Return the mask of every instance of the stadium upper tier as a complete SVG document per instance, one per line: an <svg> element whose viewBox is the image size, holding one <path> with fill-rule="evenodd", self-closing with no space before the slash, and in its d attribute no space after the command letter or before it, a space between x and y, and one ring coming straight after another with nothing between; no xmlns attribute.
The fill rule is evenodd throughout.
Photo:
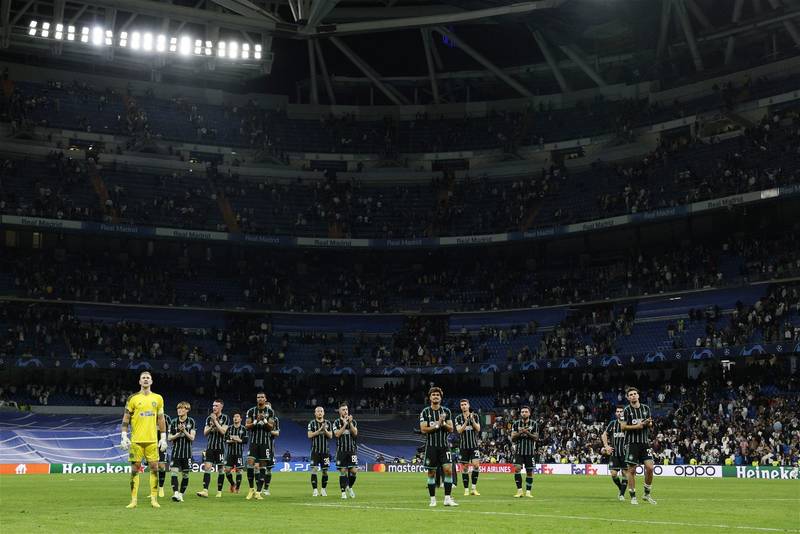
<svg viewBox="0 0 800 534"><path fill-rule="evenodd" d="M617 101L595 100L567 109L552 109L542 105L522 112L491 111L486 116L449 119L421 114L414 120L396 120L358 121L351 115L310 120L287 117L284 111L262 109L255 104L219 106L190 101L179 95L166 98L148 94L124 94L75 81L42 83L6 80L3 116L5 120L77 131L126 135L136 139L153 139L243 148L266 149L279 153L362 153L385 154L444 152L466 150L509 148L629 131L634 128L729 106L739 102L782 93L797 88L799 76L752 80L743 72L741 83L724 86L704 96L665 104L650 104L647 99Z"/></svg>
<svg viewBox="0 0 800 534"><path fill-rule="evenodd" d="M637 162L599 163L582 172L554 166L512 178L467 177L459 180L448 174L425 183L370 183L331 176L325 179L285 181L247 179L209 166L206 173L181 172L135 167L100 158L102 167L95 173L88 164L55 152L43 160L8 159L0 170L0 212L7 214L215 230L228 230L277 236L372 238L411 238L487 234L519 231L680 206L703 200L799 183L800 170L799 114L791 108L768 117L739 136L712 143L688 140L662 141L661 146Z"/></svg>

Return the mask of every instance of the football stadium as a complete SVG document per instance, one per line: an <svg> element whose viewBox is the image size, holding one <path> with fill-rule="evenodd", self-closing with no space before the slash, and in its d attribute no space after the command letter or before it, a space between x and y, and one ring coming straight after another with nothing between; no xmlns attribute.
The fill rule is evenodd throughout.
<svg viewBox="0 0 800 534"><path fill-rule="evenodd" d="M255 532L800 533L800 0L0 0L0 531L6 533Z"/></svg>

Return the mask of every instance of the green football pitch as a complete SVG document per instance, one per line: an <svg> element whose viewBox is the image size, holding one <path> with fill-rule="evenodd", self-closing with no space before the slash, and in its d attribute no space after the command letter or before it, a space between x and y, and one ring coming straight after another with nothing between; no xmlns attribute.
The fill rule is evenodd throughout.
<svg viewBox="0 0 800 534"><path fill-rule="evenodd" d="M800 482L793 480L765 480L656 478L653 494L658 501L656 506L645 503L634 506L616 500L616 489L607 477L536 476L533 499L512 499L515 488L512 475L483 474L478 484L482 496L463 497L463 488L453 489L459 508L442 507L442 489L437 489L438 507L429 509L425 475L419 474L362 473L356 482L356 500L341 500L336 476L330 477L328 497L312 498L308 473L275 473L270 496L261 501L246 501L244 492L237 496L226 491L221 499L216 499L214 479L210 499L197 498L194 492L201 488L201 475L193 474L184 503L173 503L169 497L160 499L161 509L152 509L146 496L148 475L142 477L138 509L128 510L128 475L7 475L0 477L0 531L11 533L50 532L110 533L185 532L195 533L252 532L375 532L451 532L462 534L477 532L670 532L800 532Z"/></svg>

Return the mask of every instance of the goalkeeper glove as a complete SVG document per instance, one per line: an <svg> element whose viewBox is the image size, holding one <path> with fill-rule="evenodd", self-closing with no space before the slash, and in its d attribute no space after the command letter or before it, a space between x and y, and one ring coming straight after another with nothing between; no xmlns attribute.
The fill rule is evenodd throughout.
<svg viewBox="0 0 800 534"><path fill-rule="evenodd" d="M167 444L166 435L162 434L161 438L158 444L159 450L164 453L167 449Z"/></svg>
<svg viewBox="0 0 800 534"><path fill-rule="evenodd" d="M130 448L131 443L126 432L121 432L121 437L120 448L121 448L126 451Z"/></svg>

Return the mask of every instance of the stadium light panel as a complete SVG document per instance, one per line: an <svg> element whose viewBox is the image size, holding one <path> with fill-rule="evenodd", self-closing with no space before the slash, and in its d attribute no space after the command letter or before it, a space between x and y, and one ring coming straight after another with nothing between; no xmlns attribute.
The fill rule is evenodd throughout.
<svg viewBox="0 0 800 534"><path fill-rule="evenodd" d="M181 56L186 56L190 55L191 51L191 38L185 35L180 37L179 45L178 49Z"/></svg>
<svg viewBox="0 0 800 534"><path fill-rule="evenodd" d="M43 22L41 30L41 34L40 32L41 37L46 38L49 36L50 24L49 22Z"/></svg>
<svg viewBox="0 0 800 534"><path fill-rule="evenodd" d="M153 34L149 32L145 32L142 37L142 50L149 52L153 50Z"/></svg>
<svg viewBox="0 0 800 534"><path fill-rule="evenodd" d="M262 45L260 44L255 44L254 53L254 59L258 60L262 58Z"/></svg>
<svg viewBox="0 0 800 534"><path fill-rule="evenodd" d="M169 52L173 53L177 51L178 47L178 41L176 37L171 37L170 40L169 48Z"/></svg>
<svg viewBox="0 0 800 534"><path fill-rule="evenodd" d="M113 43L113 33L110 29L105 31L105 35L104 44L107 46L111 46Z"/></svg>
<svg viewBox="0 0 800 534"><path fill-rule="evenodd" d="M128 39L128 32L124 31L120 33L119 46L123 48L127 47Z"/></svg>
<svg viewBox="0 0 800 534"><path fill-rule="evenodd" d="M132 32L131 37L131 49L135 50L139 50L141 47L141 34L138 32Z"/></svg>
<svg viewBox="0 0 800 534"><path fill-rule="evenodd" d="M82 27L81 33L81 37L80 39L82 43L87 43L89 42L90 34L90 29L87 27Z"/></svg>
<svg viewBox="0 0 800 534"><path fill-rule="evenodd" d="M206 41L205 44L205 54L206 56L210 56L212 55L212 51L213 45L212 41Z"/></svg>
<svg viewBox="0 0 800 534"><path fill-rule="evenodd" d="M226 42L222 41L218 41L218 47L217 56L220 57L225 57L226 55Z"/></svg>
<svg viewBox="0 0 800 534"><path fill-rule="evenodd" d="M55 29L54 38L57 40L62 40L63 38L63 32L64 28L63 24L59 23L57 23Z"/></svg>
<svg viewBox="0 0 800 534"><path fill-rule="evenodd" d="M228 58L233 59L237 59L238 57L238 49L239 47L237 42L233 41L232 41L228 43Z"/></svg>
<svg viewBox="0 0 800 534"><path fill-rule="evenodd" d="M99 27L94 27L92 30L92 36L91 40L93 45L98 46L102 45L103 41L103 29Z"/></svg>
<svg viewBox="0 0 800 534"><path fill-rule="evenodd" d="M67 40L70 41L74 41L75 39L76 27L73 25L68 25L67 28Z"/></svg>
<svg viewBox="0 0 800 534"><path fill-rule="evenodd" d="M196 39L194 43L194 54L197 55L201 55L203 50L203 41L199 39Z"/></svg>
<svg viewBox="0 0 800 534"><path fill-rule="evenodd" d="M241 58L246 60L249 59L250 53L250 45L247 43L243 43L242 46L241 54Z"/></svg>
<svg viewBox="0 0 800 534"><path fill-rule="evenodd" d="M156 44L155 48L157 52L161 53L166 52L166 36L162 34L159 34L156 38Z"/></svg>
<svg viewBox="0 0 800 534"><path fill-rule="evenodd" d="M38 22L34 20L31 20L29 24L28 36L35 36L37 31Z"/></svg>

